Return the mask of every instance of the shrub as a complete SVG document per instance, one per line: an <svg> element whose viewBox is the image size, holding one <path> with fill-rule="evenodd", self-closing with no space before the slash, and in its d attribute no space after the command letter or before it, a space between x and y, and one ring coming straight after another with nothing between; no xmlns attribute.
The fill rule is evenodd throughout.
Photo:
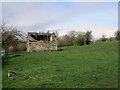
<svg viewBox="0 0 120 90"><path fill-rule="evenodd" d="M2 37L3 35L2 40L2 48L5 49L6 52L17 51L19 50L18 46L22 43L20 42L24 42L26 39L26 35L21 31L17 28L13 26L9 26L5 24L1 24L3 25L0 25L0 30L2 33Z"/></svg>
<svg viewBox="0 0 120 90"><path fill-rule="evenodd" d="M80 46L85 44L85 35L84 34L80 34L76 37L75 42L75 44L77 45L81 45Z"/></svg>
<svg viewBox="0 0 120 90"><path fill-rule="evenodd" d="M120 30L118 30L115 32L115 36L116 40L120 40Z"/></svg>
<svg viewBox="0 0 120 90"><path fill-rule="evenodd" d="M102 35L101 39L100 40L104 42L105 41L107 41L107 39L105 35Z"/></svg>
<svg viewBox="0 0 120 90"><path fill-rule="evenodd" d="M92 31L87 31L85 34L85 42L88 46L91 42L92 36L91 32L92 34Z"/></svg>

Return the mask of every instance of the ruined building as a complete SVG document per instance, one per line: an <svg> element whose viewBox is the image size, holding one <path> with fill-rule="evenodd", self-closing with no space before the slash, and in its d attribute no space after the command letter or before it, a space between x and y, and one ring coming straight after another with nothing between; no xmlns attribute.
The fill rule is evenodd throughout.
<svg viewBox="0 0 120 90"><path fill-rule="evenodd" d="M30 32L28 32L27 43L27 52L41 52L48 51L57 50L57 41L55 33L48 33L50 32L44 33Z"/></svg>

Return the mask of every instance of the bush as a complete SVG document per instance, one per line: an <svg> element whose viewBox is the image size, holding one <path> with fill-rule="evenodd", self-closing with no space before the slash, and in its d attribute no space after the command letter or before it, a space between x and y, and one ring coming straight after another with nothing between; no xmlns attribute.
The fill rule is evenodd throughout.
<svg viewBox="0 0 120 90"><path fill-rule="evenodd" d="M26 35L21 31L17 28L13 26L9 26L5 24L1 24L3 25L0 25L0 30L2 33L2 37L3 35L2 40L2 48L5 49L6 52L16 51L20 50L20 46L19 48L20 44L24 50L25 46L24 44L23 46L21 45L26 39Z"/></svg>
<svg viewBox="0 0 120 90"><path fill-rule="evenodd" d="M86 43L88 46L91 42L92 36L91 32L92 34L92 31L88 31L85 33L86 32L81 32L71 31L67 34L69 35L65 35L60 38L58 38L58 46L65 46L78 45L85 45Z"/></svg>
<svg viewBox="0 0 120 90"><path fill-rule="evenodd" d="M91 42L92 36L91 32L92 34L92 31L87 31L85 34L85 41L86 45L89 45Z"/></svg>
<svg viewBox="0 0 120 90"><path fill-rule="evenodd" d="M80 46L85 44L85 35L81 34L80 34L76 37L75 41L75 45L80 45Z"/></svg>
<svg viewBox="0 0 120 90"><path fill-rule="evenodd" d="M71 45L71 41L69 36L67 35L62 36L64 37L58 38L58 46L70 46Z"/></svg>
<svg viewBox="0 0 120 90"><path fill-rule="evenodd" d="M110 37L109 36L108 40L112 41L116 39L114 37Z"/></svg>
<svg viewBox="0 0 120 90"><path fill-rule="evenodd" d="M100 40L104 42L105 41L107 41L107 39L105 35L102 35L102 38Z"/></svg>
<svg viewBox="0 0 120 90"><path fill-rule="evenodd" d="M120 40L120 30L119 30L115 32L115 36L116 40Z"/></svg>

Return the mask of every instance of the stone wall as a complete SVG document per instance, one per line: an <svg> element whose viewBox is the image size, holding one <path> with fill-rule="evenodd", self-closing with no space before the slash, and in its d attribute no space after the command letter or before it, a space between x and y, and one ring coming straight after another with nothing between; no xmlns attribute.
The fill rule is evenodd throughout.
<svg viewBox="0 0 120 90"><path fill-rule="evenodd" d="M52 33L47 34L49 33L40 34L42 33L38 34L40 33L28 33L27 47L27 52L43 52L48 51L57 50L57 41L56 37L54 33L50 34ZM40 38L41 35L46 35L48 38L44 40L40 40L42 39L38 40L37 40L34 38L30 36L34 34L35 36L36 34L36 38L38 36Z"/></svg>

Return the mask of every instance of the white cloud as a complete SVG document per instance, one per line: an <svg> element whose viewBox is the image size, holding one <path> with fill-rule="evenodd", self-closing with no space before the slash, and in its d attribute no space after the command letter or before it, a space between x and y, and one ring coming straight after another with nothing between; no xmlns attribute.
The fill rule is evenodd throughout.
<svg viewBox="0 0 120 90"><path fill-rule="evenodd" d="M47 19L51 17L50 16L48 17L48 14L49 16L51 9L50 11L51 7L47 8L47 6L45 9L45 7L41 5L41 8L38 9L37 7L33 7L32 4L33 3L11 3L13 4L9 3L4 3L3 6L3 10L4 10L3 13L3 18L6 19L7 22L10 22L8 23L13 25L20 26L27 26L25 27L30 26L32 26L37 25L43 23L45 23ZM6 15L7 15L10 14L12 15L8 18ZM5 11L4 9L5 8Z"/></svg>
<svg viewBox="0 0 120 90"><path fill-rule="evenodd" d="M78 30L76 31L84 31L82 32L89 30L91 30L94 37L92 38L100 38L104 33L107 37L114 36L115 31L117 31L117 28L111 27L92 27L84 28L85 27L81 28Z"/></svg>
<svg viewBox="0 0 120 90"><path fill-rule="evenodd" d="M52 31L59 31L60 36L61 35L63 35L67 34L68 31L74 30L78 31L82 31L84 32L88 30L92 30L94 38L98 38L101 37L102 34L106 34L106 36L113 36L114 32L118 29L107 26L103 27L101 23L105 24L108 23L113 22L113 24L116 18L117 20L117 13L115 14L113 14L117 11L113 12L111 9L105 13L107 11L101 10L103 11L94 11L98 9L95 8L98 8L98 4L96 2L94 7L94 3L84 3L88 5L87 6L85 9L86 5L82 7L76 7L79 6L79 3L76 3L76 6L67 10L68 11L64 11L65 7L64 8L58 5L54 4L50 3L52 4L42 3L38 3L40 4L35 6L35 3L18 3L20 4L14 3L4 3L3 6L3 18L10 24L22 27L25 32L32 31L37 31L42 28L42 29ZM74 21L70 23L69 20L70 19L77 16L81 16L79 20ZM100 27L94 26L99 22L99 23L101 26L97 25ZM74 26L78 23L78 27ZM35 27L34 29L30 29L31 27ZM105 17L103 18L101 20L101 17ZM67 23L63 21L68 21ZM95 18L98 17L97 20ZM93 25L92 27L89 25ZM53 13L56 12L57 10L57 13ZM104 21L107 20L108 22ZM99 21L97 23L96 22L96 21ZM98 10L100 10L99 8ZM61 12L58 12L59 11ZM79 12L81 13L78 13ZM94 17L95 16L97 17ZM28 27L30 28L27 28Z"/></svg>
<svg viewBox="0 0 120 90"><path fill-rule="evenodd" d="M70 9L66 11L64 11L64 9L66 7L62 7L58 5L50 3L51 4L44 3L46 4L42 3L38 3L41 5L37 6L36 5L35 7L36 3L27 3L23 2L25 3L3 3L3 19L4 17L5 21L10 22L8 23L13 25L20 26L27 26L25 27L38 25L45 24L50 24L59 23L69 19L76 16L79 16L79 14L86 13L87 13L91 10L88 10L88 8L94 11L94 7L95 9L98 4L99 6L99 3L82 3L82 4L81 8L79 3L75 3L75 6L71 8L69 7ZM59 13L60 14L55 15L55 12ZM58 12L60 11L63 10L63 12L60 13ZM8 15L12 14L11 15L11 16ZM80 12L82 13L77 13ZM90 13L92 13L91 11Z"/></svg>
<svg viewBox="0 0 120 90"><path fill-rule="evenodd" d="M79 30L76 31L84 31L82 32L89 30L91 30L93 35L93 38L100 38L103 34L107 36L105 37L109 37L114 36L115 31L117 31L117 28L109 27L94 27L90 28L82 28Z"/></svg>
<svg viewBox="0 0 120 90"><path fill-rule="evenodd" d="M40 7L34 7L33 8L32 3L23 3L25 4L21 3L23 4L16 3L14 4L4 3L3 6L3 19L4 17L5 21L10 22L8 23L16 26L27 26L25 27L38 25L45 24L50 24L60 22L66 20L75 15L77 15L73 13L73 9L70 10L66 12L62 12L61 14L57 15L54 14L55 11L56 13L56 10L63 9L65 8L63 8L58 6L54 4L55 5L49 4L45 4L45 7L44 4L42 4L41 2ZM8 14L13 14L10 17L5 15L10 15ZM34 3L33 3L34 5L36 4Z"/></svg>
<svg viewBox="0 0 120 90"><path fill-rule="evenodd" d="M115 32L119 29L115 27L87 27L75 28L71 29L66 27L64 27L61 25L57 25L55 26L51 26L47 28L47 30L52 31L58 31L60 36L66 35L68 32L73 30L76 31L85 32L89 30L90 31L92 31L93 38L96 39L100 38L103 34L107 36L105 37L111 37L112 36L113 37Z"/></svg>

